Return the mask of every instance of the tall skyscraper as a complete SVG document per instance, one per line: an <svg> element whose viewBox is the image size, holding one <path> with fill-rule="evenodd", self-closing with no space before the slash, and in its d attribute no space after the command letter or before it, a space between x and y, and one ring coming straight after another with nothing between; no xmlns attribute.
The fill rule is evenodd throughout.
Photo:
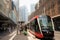
<svg viewBox="0 0 60 40"><path fill-rule="evenodd" d="M27 21L27 14L28 10L27 10L26 6L22 6L21 8L20 6L19 13L19 21L25 21L23 22Z"/></svg>
<svg viewBox="0 0 60 40"><path fill-rule="evenodd" d="M31 12L35 11L35 4L31 4L30 6L31 10Z"/></svg>
<svg viewBox="0 0 60 40"><path fill-rule="evenodd" d="M17 11L19 11L19 0L13 0L13 1L16 6Z"/></svg>

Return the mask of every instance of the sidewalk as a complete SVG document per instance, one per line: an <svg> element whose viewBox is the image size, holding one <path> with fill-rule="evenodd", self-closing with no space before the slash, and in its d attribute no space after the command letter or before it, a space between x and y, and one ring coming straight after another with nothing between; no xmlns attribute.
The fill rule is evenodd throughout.
<svg viewBox="0 0 60 40"><path fill-rule="evenodd" d="M28 40L27 35L24 35L22 30L21 35L19 31L18 30L18 35L15 36L13 40Z"/></svg>
<svg viewBox="0 0 60 40"><path fill-rule="evenodd" d="M19 35L21 34L14 36L16 37L12 40L40 40L34 37L36 36L34 36L30 33L27 31L28 33L26 37L24 34Z"/></svg>
<svg viewBox="0 0 60 40"><path fill-rule="evenodd" d="M11 37L16 36L16 30L13 30L10 34L9 32L2 34L4 35L0 36L0 40L9 40L14 39Z"/></svg>
<svg viewBox="0 0 60 40"><path fill-rule="evenodd" d="M27 31L28 35L26 36L23 34L19 35L21 34L15 36L13 40L41 40L34 37L36 36L32 35L29 31ZM60 32L55 31L55 40L60 40Z"/></svg>
<svg viewBox="0 0 60 40"><path fill-rule="evenodd" d="M59 31L55 31L55 40L60 40L60 32Z"/></svg>
<svg viewBox="0 0 60 40"><path fill-rule="evenodd" d="M27 36L26 36L22 34L20 35L14 36L16 37L12 40L28 40Z"/></svg>

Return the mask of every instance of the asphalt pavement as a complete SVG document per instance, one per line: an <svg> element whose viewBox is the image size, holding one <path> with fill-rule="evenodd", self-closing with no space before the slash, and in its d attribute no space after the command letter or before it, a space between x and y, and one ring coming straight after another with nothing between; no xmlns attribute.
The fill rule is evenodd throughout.
<svg viewBox="0 0 60 40"><path fill-rule="evenodd" d="M23 35L24 34L19 34L18 36L17 34L13 40L28 40L27 36Z"/></svg>
<svg viewBox="0 0 60 40"><path fill-rule="evenodd" d="M30 33L28 31L28 35L26 36L22 34L23 35L18 35L13 39L16 40L41 40L34 37L36 36L34 36ZM54 40L60 40L60 31L55 31L55 35ZM48 40L49 40L49 39L48 38Z"/></svg>
<svg viewBox="0 0 60 40"><path fill-rule="evenodd" d="M16 34L16 30L12 31L14 32L9 33L8 31L6 32L0 33L0 40L12 40L14 36L15 38Z"/></svg>
<svg viewBox="0 0 60 40"><path fill-rule="evenodd" d="M0 34L0 40L41 40L36 38L34 37L36 36L34 36L30 33L27 31L29 33L26 35L22 34L24 33L20 34L17 35L16 33L18 32L15 30L13 32L9 34L7 31L7 35L5 32L3 36L3 34ZM55 31L55 38L54 36L55 40L60 40L60 31Z"/></svg>
<svg viewBox="0 0 60 40"><path fill-rule="evenodd" d="M60 31L55 31L55 40L60 40Z"/></svg>

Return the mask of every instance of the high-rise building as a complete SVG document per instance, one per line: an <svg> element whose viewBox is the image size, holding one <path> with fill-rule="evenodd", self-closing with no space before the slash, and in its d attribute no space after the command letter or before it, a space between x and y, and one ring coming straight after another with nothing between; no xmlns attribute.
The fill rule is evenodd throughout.
<svg viewBox="0 0 60 40"><path fill-rule="evenodd" d="M16 6L12 0L0 0L0 30L6 30L6 29L11 28L13 29L13 27L16 27L17 23L17 19L18 21L17 17L18 19L17 14L18 14L16 8ZM1 28L2 28L3 29L1 29Z"/></svg>
<svg viewBox="0 0 60 40"><path fill-rule="evenodd" d="M27 20L26 16L27 17L26 15L28 11L26 7L27 6L22 6L21 8L20 6L19 13L19 17L20 19L18 20L23 21L25 22Z"/></svg>
<svg viewBox="0 0 60 40"><path fill-rule="evenodd" d="M19 10L19 0L13 0L15 5L16 5L16 8L18 12Z"/></svg>
<svg viewBox="0 0 60 40"><path fill-rule="evenodd" d="M30 5L31 13L35 11L35 4L32 4Z"/></svg>

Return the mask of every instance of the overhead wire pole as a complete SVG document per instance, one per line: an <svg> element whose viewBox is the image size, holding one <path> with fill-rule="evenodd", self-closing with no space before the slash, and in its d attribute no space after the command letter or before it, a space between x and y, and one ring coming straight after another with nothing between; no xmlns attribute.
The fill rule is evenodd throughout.
<svg viewBox="0 0 60 40"><path fill-rule="evenodd" d="M44 16L45 14L45 6L44 8Z"/></svg>
<svg viewBox="0 0 60 40"><path fill-rule="evenodd" d="M19 0L18 1L18 6L17 10L18 8L17 15L17 34L18 36L19 26Z"/></svg>

